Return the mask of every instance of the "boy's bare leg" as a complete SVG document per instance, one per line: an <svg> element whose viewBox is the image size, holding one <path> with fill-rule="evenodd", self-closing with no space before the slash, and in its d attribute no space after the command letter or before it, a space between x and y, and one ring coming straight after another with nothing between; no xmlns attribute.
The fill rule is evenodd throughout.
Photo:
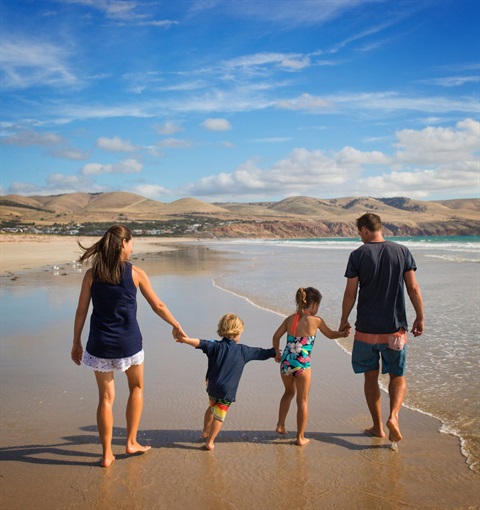
<svg viewBox="0 0 480 510"><path fill-rule="evenodd" d="M364 392L368 407L373 421L373 425L370 429L366 429L365 432L369 435L381 438L385 437L381 416L381 393L378 382L379 373L378 369L377 370L369 371L364 374L365 379L364 382Z"/></svg>
<svg viewBox="0 0 480 510"><path fill-rule="evenodd" d="M398 442L403 439L399 428L398 417L406 392L407 384L404 376L398 376L393 374L389 374L390 376L389 390L390 400L390 415L386 423L386 425L389 430L389 440L393 442Z"/></svg>
<svg viewBox="0 0 480 510"><path fill-rule="evenodd" d="M145 446L138 443L137 439L137 435L143 407L143 385L144 363L137 365L133 365L125 372L127 376L130 394L128 399L126 413L127 433L126 454L144 453L149 450L151 446Z"/></svg>
<svg viewBox="0 0 480 510"><path fill-rule="evenodd" d="M280 400L278 420L276 428L276 432L280 434L287 434L288 432L285 427L286 416L287 417L291 402L294 397L296 392L294 378L293 376L288 376L281 374L282 381L284 385L285 389L284 393Z"/></svg>
<svg viewBox="0 0 480 510"><path fill-rule="evenodd" d="M217 419L213 418L209 429L209 433L205 446L208 450L213 450L215 446L214 447L214 442L217 436L220 431L223 424L223 422ZM213 412L212 415L213 417Z"/></svg>
<svg viewBox="0 0 480 510"><path fill-rule="evenodd" d="M205 439L208 438L209 434L210 427L214 418L213 413L210 406L209 406L205 412L204 419L204 423L203 430L201 436L201 437Z"/></svg>
<svg viewBox="0 0 480 510"><path fill-rule="evenodd" d="M95 375L99 393L99 401L97 409L97 422L98 430L103 451L103 454L101 463L102 467L109 467L115 459L112 449L113 423L113 405L115 397L115 393L113 371L108 373L95 371Z"/></svg>
<svg viewBox="0 0 480 510"><path fill-rule="evenodd" d="M303 373L299 375L295 378L295 383L297 391L297 437L296 444L303 447L311 441L304 436L308 417L308 398L311 382L311 369L303 370Z"/></svg>

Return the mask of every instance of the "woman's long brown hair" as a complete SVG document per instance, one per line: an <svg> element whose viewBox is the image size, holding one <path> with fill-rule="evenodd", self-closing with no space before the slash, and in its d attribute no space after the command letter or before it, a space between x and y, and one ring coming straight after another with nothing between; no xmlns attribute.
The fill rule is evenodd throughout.
<svg viewBox="0 0 480 510"><path fill-rule="evenodd" d="M93 275L93 279L106 283L115 284L119 284L123 273L124 263L121 256L123 248L123 240L128 242L132 237L131 231L126 227L122 225L113 225L107 231L101 239L90 247L86 248L78 242L79 246L85 251L79 259L79 263L83 263L91 260Z"/></svg>

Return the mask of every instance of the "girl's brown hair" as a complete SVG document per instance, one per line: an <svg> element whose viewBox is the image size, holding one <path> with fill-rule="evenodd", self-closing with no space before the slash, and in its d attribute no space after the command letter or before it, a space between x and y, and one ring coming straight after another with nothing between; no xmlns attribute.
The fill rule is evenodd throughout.
<svg viewBox="0 0 480 510"><path fill-rule="evenodd" d="M312 287L303 288L303 287L297 290L295 298L297 307L297 313L302 313L306 309L312 304L321 302L322 296L320 292L316 289Z"/></svg>
<svg viewBox="0 0 480 510"><path fill-rule="evenodd" d="M132 233L128 228L122 225L113 225L107 231L100 240L87 249L78 242L80 247L84 252L78 260L81 263L91 260L93 274L93 278L102 282L112 284L119 284L123 273L124 263L121 256L123 248L123 241L130 241L132 238Z"/></svg>

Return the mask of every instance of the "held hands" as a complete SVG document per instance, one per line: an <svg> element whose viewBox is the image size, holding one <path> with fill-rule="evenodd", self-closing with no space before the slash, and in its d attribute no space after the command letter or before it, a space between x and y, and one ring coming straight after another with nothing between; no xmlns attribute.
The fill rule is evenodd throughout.
<svg viewBox="0 0 480 510"><path fill-rule="evenodd" d="M177 343L185 343L186 339L190 338L187 335L183 330L182 328L175 333L173 335Z"/></svg>
<svg viewBox="0 0 480 510"><path fill-rule="evenodd" d="M278 350L276 351L275 362L280 363L282 356L282 351L280 350Z"/></svg>

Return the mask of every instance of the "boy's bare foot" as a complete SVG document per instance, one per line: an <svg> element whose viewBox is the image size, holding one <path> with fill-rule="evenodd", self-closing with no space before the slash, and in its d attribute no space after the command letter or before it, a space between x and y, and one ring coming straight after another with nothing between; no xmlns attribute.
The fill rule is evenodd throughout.
<svg viewBox="0 0 480 510"><path fill-rule="evenodd" d="M363 429L363 433L370 437L383 438L386 436L382 429L380 429L380 430L374 427L372 427L368 429Z"/></svg>
<svg viewBox="0 0 480 510"><path fill-rule="evenodd" d="M304 437L302 438L297 438L296 443L296 444L300 446L304 446L308 444L310 441L311 440Z"/></svg>
<svg viewBox="0 0 480 510"><path fill-rule="evenodd" d="M101 467L107 468L111 466L115 459L115 456L111 456L113 457L103 458L101 460Z"/></svg>
<svg viewBox="0 0 480 510"><path fill-rule="evenodd" d="M389 439L392 443L396 443L402 440L403 437L400 431L398 423L398 417L396 416L391 416L387 421L386 425L389 430Z"/></svg>
<svg viewBox="0 0 480 510"><path fill-rule="evenodd" d="M286 430L284 426L277 425L276 429L274 430L279 434L285 435L288 434L288 431Z"/></svg>
<svg viewBox="0 0 480 510"><path fill-rule="evenodd" d="M152 448L148 445L146 446L141 445L137 442L134 442L136 443L127 444L126 449L126 453L129 454L144 453Z"/></svg>

